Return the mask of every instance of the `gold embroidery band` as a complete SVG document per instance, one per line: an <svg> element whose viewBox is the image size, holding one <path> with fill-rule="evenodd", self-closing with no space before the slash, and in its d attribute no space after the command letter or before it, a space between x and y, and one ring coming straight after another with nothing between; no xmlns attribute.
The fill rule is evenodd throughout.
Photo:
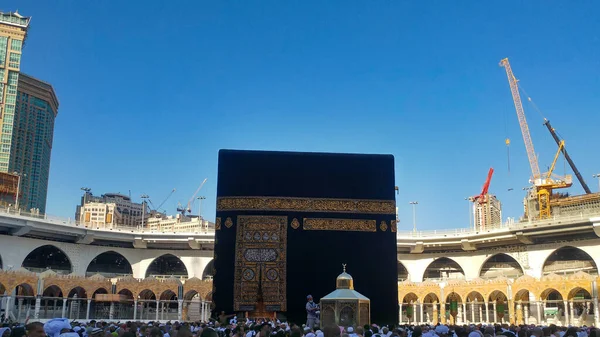
<svg viewBox="0 0 600 337"><path fill-rule="evenodd" d="M345 231L377 232L376 220L350 219L342 219L320 218L305 218L303 222L303 230L322 230Z"/></svg>
<svg viewBox="0 0 600 337"><path fill-rule="evenodd" d="M396 215L396 206L394 200L363 200L341 199L303 198L258 197L222 197L217 199L217 211L251 210L272 211L292 211L315 212L353 213L374 214L381 214Z"/></svg>

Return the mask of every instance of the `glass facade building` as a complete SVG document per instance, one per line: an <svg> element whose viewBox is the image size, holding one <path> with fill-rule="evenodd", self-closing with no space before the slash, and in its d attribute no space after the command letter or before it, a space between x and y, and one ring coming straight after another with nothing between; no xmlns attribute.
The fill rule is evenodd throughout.
<svg viewBox="0 0 600 337"><path fill-rule="evenodd" d="M54 123L58 110L58 101L52 86L42 81L20 73L22 53L30 21L30 17L24 17L17 13L0 13L0 168L0 172L16 174L20 177L18 199L18 207L25 210L38 209L41 213L45 212L51 153L53 139Z"/></svg>

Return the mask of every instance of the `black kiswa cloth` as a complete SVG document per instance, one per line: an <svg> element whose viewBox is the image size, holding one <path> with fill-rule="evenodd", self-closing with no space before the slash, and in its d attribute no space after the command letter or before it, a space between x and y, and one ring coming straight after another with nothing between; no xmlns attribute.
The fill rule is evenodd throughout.
<svg viewBox="0 0 600 337"><path fill-rule="evenodd" d="M288 319L300 323L306 322L306 294L314 295L315 302L335 289L335 279L342 271L342 264L347 264L347 271L354 279L355 289L371 300L371 321L381 324L397 324L398 315L396 238L395 227L394 158L390 155L310 153L221 150L219 156L217 195L217 208L215 254L214 299L217 311L233 312L237 309L258 310L258 304L252 305L253 293L260 293L264 301L262 310L283 310ZM259 230L262 221L269 226L286 226L283 231Z"/></svg>

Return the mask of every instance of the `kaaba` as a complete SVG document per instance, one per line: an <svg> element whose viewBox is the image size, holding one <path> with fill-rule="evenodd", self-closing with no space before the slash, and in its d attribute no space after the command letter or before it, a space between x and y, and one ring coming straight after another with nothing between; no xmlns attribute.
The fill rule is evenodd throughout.
<svg viewBox="0 0 600 337"><path fill-rule="evenodd" d="M344 263L354 279L355 288L371 300L371 322L381 324L396 324L398 319L397 258L394 159L391 155L313 153L257 151L220 150L218 166L216 230L214 254L215 274L213 278L213 307L216 312L237 313L260 316L265 313L283 314L289 321L303 324L306 320L306 296L312 294L316 301L335 289L335 281ZM351 308L356 312L362 308Z"/></svg>

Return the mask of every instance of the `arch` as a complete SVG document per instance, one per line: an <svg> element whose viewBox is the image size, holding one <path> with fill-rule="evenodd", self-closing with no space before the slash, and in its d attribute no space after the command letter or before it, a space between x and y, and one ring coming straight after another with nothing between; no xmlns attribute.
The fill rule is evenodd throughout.
<svg viewBox="0 0 600 337"><path fill-rule="evenodd" d="M462 300L462 297L457 293L453 291L454 292L449 293L446 297L446 303L449 303L453 301L454 300L461 304Z"/></svg>
<svg viewBox="0 0 600 337"><path fill-rule="evenodd" d="M33 272L42 272L49 269L53 270L58 274L70 274L72 271L72 263L66 254L60 249L53 245L44 245L35 249L29 253L22 263L22 267Z"/></svg>
<svg viewBox="0 0 600 337"><path fill-rule="evenodd" d="M16 295L17 296L26 296L31 297L35 296L35 293L33 288L30 284L26 283L21 283L23 284L20 284L15 287Z"/></svg>
<svg viewBox="0 0 600 337"><path fill-rule="evenodd" d="M464 279L465 273L462 267L455 261L449 258L445 257L441 257L436 259L429 264L425 270L423 276L423 280L448 279Z"/></svg>
<svg viewBox="0 0 600 337"><path fill-rule="evenodd" d="M128 299L134 299L134 295L133 294L129 289L123 289L119 291L118 294L124 296ZM103 288L102 290L104 290Z"/></svg>
<svg viewBox="0 0 600 337"><path fill-rule="evenodd" d="M479 273L479 277L484 279L504 277L509 278L515 278L515 279L524 275L523 269L519 262L511 256L507 254L503 253L499 253L491 256L481 265Z"/></svg>
<svg viewBox="0 0 600 337"><path fill-rule="evenodd" d="M198 291L191 289L193 290L189 290L184 296L184 300L186 301L190 301L193 300L197 295L199 299L202 300L202 297Z"/></svg>
<svg viewBox="0 0 600 337"><path fill-rule="evenodd" d="M440 302L438 295L432 292L433 293L429 293L423 297L423 303L429 303Z"/></svg>
<svg viewBox="0 0 600 337"><path fill-rule="evenodd" d="M59 286L55 285L48 285L44 290L42 296L43 297L63 298L63 294L62 290Z"/></svg>
<svg viewBox="0 0 600 337"><path fill-rule="evenodd" d="M590 293L585 289L580 287L577 287L573 289L568 293L568 300L579 301L592 300L592 297Z"/></svg>
<svg viewBox="0 0 600 337"><path fill-rule="evenodd" d="M153 291L148 289L145 289L141 291L140 292L138 296L138 297L143 300L156 300L156 296Z"/></svg>
<svg viewBox="0 0 600 337"><path fill-rule="evenodd" d="M212 280L213 276L215 275L216 271L214 264L214 259L211 259L211 260L204 269L202 275L202 280Z"/></svg>
<svg viewBox="0 0 600 337"><path fill-rule="evenodd" d="M188 277L188 272L186 267L182 260L174 255L170 254L164 254L154 259L150 264L147 269L145 276L147 278L153 276L163 277L170 276Z"/></svg>
<svg viewBox="0 0 600 337"><path fill-rule="evenodd" d="M553 288L546 288L545 290L541 292L540 297L542 300L546 300L547 302L552 301L562 301L563 297L561 293L557 290Z"/></svg>
<svg viewBox="0 0 600 337"><path fill-rule="evenodd" d="M498 290L494 290L489 294L488 299L489 302L497 301L498 302L500 301L505 302L507 301L507 297L505 293L502 291ZM518 299L518 292L517 295L514 297ZM528 297L528 292L527 295Z"/></svg>
<svg viewBox="0 0 600 337"><path fill-rule="evenodd" d="M418 300L418 296L415 293L411 292L409 293L407 293L403 298L402 303L409 303L414 302L415 304Z"/></svg>
<svg viewBox="0 0 600 337"><path fill-rule="evenodd" d="M171 290L166 290L160 295L159 299L162 301L174 301L178 299L177 294L176 294Z"/></svg>
<svg viewBox="0 0 600 337"><path fill-rule="evenodd" d="M478 302L482 303L484 302L484 298L482 294L477 291L471 291L471 292L467 294L466 298L468 302L472 302L476 300Z"/></svg>
<svg viewBox="0 0 600 337"><path fill-rule="evenodd" d="M67 297L70 298L76 297L74 296L77 295L77 298L87 298L87 293L85 289L79 286L76 286L70 290Z"/></svg>
<svg viewBox="0 0 600 337"><path fill-rule="evenodd" d="M564 246L553 251L545 260L542 269L542 275L546 275L554 273L564 275L569 274L573 274L582 271L592 275L598 276L598 269L596 264L592 257L586 252L579 248L571 246Z"/></svg>
<svg viewBox="0 0 600 337"><path fill-rule="evenodd" d="M113 251L106 251L94 257L86 269L86 275L89 276L97 274L107 277L128 276L133 274L133 271L130 262L120 253Z"/></svg>
<svg viewBox="0 0 600 337"><path fill-rule="evenodd" d="M211 303L212 303L213 292L212 291L210 292L206 295L205 301L207 301Z"/></svg>
<svg viewBox="0 0 600 337"><path fill-rule="evenodd" d="M408 280L409 276L408 270L405 266L404 264L399 261L398 262L398 282L402 282Z"/></svg>
<svg viewBox="0 0 600 337"><path fill-rule="evenodd" d="M529 301L530 297L530 290L526 289L520 289L516 291L514 298L515 301L520 301L518 300L525 301Z"/></svg>

